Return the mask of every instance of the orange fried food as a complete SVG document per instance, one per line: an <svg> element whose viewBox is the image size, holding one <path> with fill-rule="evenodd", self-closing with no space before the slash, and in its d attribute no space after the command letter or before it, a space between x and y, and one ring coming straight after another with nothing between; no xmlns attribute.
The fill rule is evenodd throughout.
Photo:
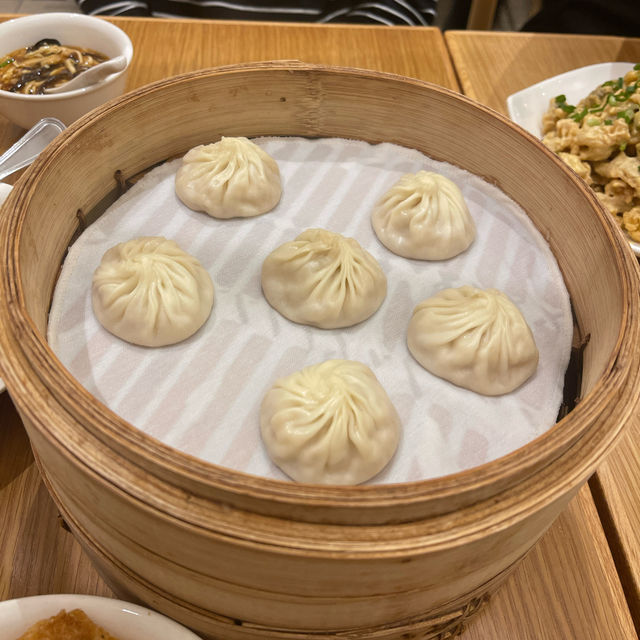
<svg viewBox="0 0 640 640"><path fill-rule="evenodd" d="M95 624L81 609L76 609L69 612L62 610L56 615L49 618L41 620L28 629L18 640L117 640L103 629Z"/></svg>

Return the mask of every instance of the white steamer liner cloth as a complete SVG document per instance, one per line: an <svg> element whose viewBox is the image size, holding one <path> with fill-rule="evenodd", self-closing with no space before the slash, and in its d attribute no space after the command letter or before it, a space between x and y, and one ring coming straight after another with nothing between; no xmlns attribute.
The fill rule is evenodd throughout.
<svg viewBox="0 0 640 640"><path fill-rule="evenodd" d="M218 220L186 208L175 195L174 179L181 160L171 161L149 172L85 231L69 251L55 291L49 322L49 343L60 360L88 391L131 424L166 444L211 463L264 477L287 478L270 460L261 442L259 423L260 401L275 379L331 358L357 360L369 366L387 391L402 420L403 430L397 453L372 483L417 481L449 474L494 460L530 442L553 425L561 403L564 374L571 350L572 320L568 293L551 250L521 208L494 186L458 167L435 161L414 150L387 143L376 144L340 139L263 138L254 140L279 162L283 185L283 198L273 211L255 218ZM412 358L406 345L406 329L416 304L443 289L465 285L503 290L521 310L533 332L541 356L537 372L523 386L506 396L486 397L458 387L429 373ZM91 279L105 250L140 235L169 237L201 261L212 277L215 288L214 308L206 324L188 340L168 347L148 348L127 344L109 333L95 319L91 306ZM260 280L262 261L273 249L315 226L353 237L378 260L388 279L388 293L380 309L366 321L348 329L325 330L294 324L272 309L262 294ZM451 260L431 262L406 259L392 254L376 239L369 216L375 203L403 174L422 170L440 172L460 186L477 227L477 237L469 250Z"/></svg>

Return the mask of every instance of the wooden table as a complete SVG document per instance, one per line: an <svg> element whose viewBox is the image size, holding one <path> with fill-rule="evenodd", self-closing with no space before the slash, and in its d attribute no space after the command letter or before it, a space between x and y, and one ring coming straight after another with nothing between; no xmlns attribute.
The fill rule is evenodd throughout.
<svg viewBox="0 0 640 640"><path fill-rule="evenodd" d="M527 85L570 68L605 60L640 60L640 41L615 38L576 38L476 32L448 32L445 39L438 30L430 28L242 24L205 22L116 19L116 23L130 35L136 52L129 79L129 89L166 76L208 66L271 59L289 59L379 69L424 79L465 93L504 113L506 95ZM460 636L465 640L621 640L637 638L634 624L640 623L637 582L640 542L633 534L639 527L640 498L627 488L640 485L632 439L637 426L589 485L582 490L502 588ZM7 393L0 396L0 599L52 592L70 592L110 595L108 587L101 580L72 536L64 529L38 475L24 430ZM21 131L0 117L0 152L17 139Z"/></svg>

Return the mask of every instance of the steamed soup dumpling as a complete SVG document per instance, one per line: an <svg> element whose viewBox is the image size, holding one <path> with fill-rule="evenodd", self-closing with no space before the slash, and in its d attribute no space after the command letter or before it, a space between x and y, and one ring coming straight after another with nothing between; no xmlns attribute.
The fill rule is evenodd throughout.
<svg viewBox="0 0 640 640"><path fill-rule="evenodd" d="M451 258L466 250L474 240L476 232L475 225L460 189L448 178L432 172L420 171L415 174L406 174L381 198L372 214L372 225L380 241L392 252L403 257L426 260L441 260Z"/></svg>
<svg viewBox="0 0 640 640"><path fill-rule="evenodd" d="M130 343L152 347L169 345L183 340L195 333L206 321L212 309L214 294L213 283L208 273L197 259L182 250L174 241L159 237L140 237L114 246L106 252L94 273L92 287L92 303L94 312L98 320L109 332Z"/></svg>
<svg viewBox="0 0 640 640"><path fill-rule="evenodd" d="M348 485L361 483L376 475L391 459L397 447L400 435L400 419L386 392L370 369L360 362L344 360L330 360L310 366L277 381L264 397L260 412L261 434L269 456L287 475L299 482Z"/></svg>
<svg viewBox="0 0 640 640"><path fill-rule="evenodd" d="M256 144L244 137L223 137L219 142L198 146L187 152L183 159L183 163L176 175L175 187L177 196L190 208L196 211L202 211L215 218L252 217L268 212L278 204L282 192L279 168L275 160Z"/></svg>
<svg viewBox="0 0 640 640"><path fill-rule="evenodd" d="M465 287L446 289L419 304L414 310L408 329L408 347L415 359L428 371L457 385L485 395L493 396L509 393L524 383L536 370L538 362L538 352L533 335L522 313L505 294L495 289L482 290L471 286Z"/></svg>
<svg viewBox="0 0 640 640"><path fill-rule="evenodd" d="M351 326L368 318L378 309L385 297L387 288L386 276L373 256L363 249L356 240L324 229L307 229L293 241L285 243L276 249L264 260L261 278L263 292L268 302L285 317L295 322L327 329Z"/></svg>

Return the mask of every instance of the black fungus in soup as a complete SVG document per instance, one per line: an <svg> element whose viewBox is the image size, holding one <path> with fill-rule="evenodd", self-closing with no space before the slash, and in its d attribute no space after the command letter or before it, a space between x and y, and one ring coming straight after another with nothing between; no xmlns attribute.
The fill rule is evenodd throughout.
<svg viewBox="0 0 640 640"><path fill-rule="evenodd" d="M32 45L11 52L0 59L0 90L24 94L43 94L47 88L51 88L61 85L89 68L107 60L109 56L90 49L68 45L62 45L59 41L52 38L45 38Z"/></svg>

